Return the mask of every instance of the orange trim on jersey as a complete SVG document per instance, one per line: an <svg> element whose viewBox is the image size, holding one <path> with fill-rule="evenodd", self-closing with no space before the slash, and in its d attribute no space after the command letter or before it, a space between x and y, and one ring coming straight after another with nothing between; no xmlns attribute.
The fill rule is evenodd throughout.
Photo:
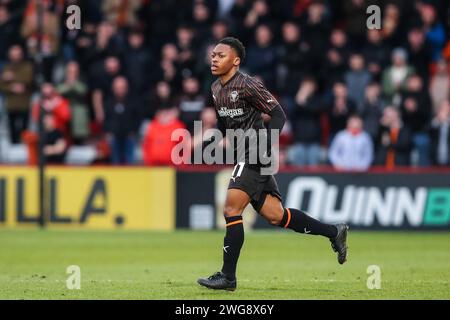
<svg viewBox="0 0 450 320"><path fill-rule="evenodd" d="M291 213L289 209L290 208L286 208L286 210L288 214L287 222L286 223L284 227L285 228L287 228L290 222L291 218Z"/></svg>
<svg viewBox="0 0 450 320"><path fill-rule="evenodd" d="M237 221L231 222L227 224L226 223L226 227L237 224L242 223L243 223L243 220L239 220Z"/></svg>

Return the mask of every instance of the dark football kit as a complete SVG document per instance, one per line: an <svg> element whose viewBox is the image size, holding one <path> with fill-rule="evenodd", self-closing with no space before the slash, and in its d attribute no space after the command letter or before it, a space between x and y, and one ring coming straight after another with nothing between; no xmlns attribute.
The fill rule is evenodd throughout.
<svg viewBox="0 0 450 320"><path fill-rule="evenodd" d="M274 107L279 106L278 102L259 80L239 71L223 85L218 78L211 86L212 96L218 120L218 127L225 136L226 129L239 130L245 132L249 132L253 128L257 134L256 137L267 140L267 135L261 113L269 113ZM264 167L266 162L261 163L258 157L256 162L252 161L251 154L259 154L258 149L260 145L258 139L253 139L248 137L247 141L245 138L235 140L233 144L235 156L234 161L235 167L234 167L228 188L231 189L239 189L247 193L251 200L251 204L258 213L261 208L268 193L282 200L278 187L273 175L263 175L260 170Z"/></svg>

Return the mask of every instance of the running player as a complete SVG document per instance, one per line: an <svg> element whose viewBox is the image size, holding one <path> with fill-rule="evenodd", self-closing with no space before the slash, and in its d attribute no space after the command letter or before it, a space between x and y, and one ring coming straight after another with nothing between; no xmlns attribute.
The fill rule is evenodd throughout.
<svg viewBox="0 0 450 320"><path fill-rule="evenodd" d="M342 264L346 261L347 249L346 241L348 226L344 223L333 225L323 223L309 216L298 209L282 207L282 198L273 175L265 175L261 173L262 164L257 164L250 163L248 155L251 150L246 150L242 159L235 159L236 164L228 187L224 210L224 215L226 223L226 233L223 246L223 265L221 271L215 273L209 277L198 279L198 284L212 289L235 290L237 285L236 276L236 266L244 240L244 234L242 213L249 203L262 216L272 225L290 229L300 233L324 236L330 240L332 248L337 254L338 263ZM218 119L218 126L224 135L226 129L259 130L266 130L263 123L261 112L266 113L271 117L267 129L269 139L271 130L281 131L286 118L282 108L278 102L259 80L239 71L239 67L245 56L245 49L243 45L237 38L228 37L221 40L214 48L211 58L211 73L219 78L212 84L211 90ZM258 148L258 144L251 144L248 149Z"/></svg>

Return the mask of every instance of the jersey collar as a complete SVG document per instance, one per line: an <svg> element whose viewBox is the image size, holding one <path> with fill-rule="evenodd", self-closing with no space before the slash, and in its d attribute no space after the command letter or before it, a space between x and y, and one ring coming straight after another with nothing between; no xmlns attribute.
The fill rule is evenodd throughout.
<svg viewBox="0 0 450 320"><path fill-rule="evenodd" d="M237 75L241 73L239 70L228 80L228 81L223 84L222 84L219 79L219 83L220 83L222 88L224 87L234 79Z"/></svg>

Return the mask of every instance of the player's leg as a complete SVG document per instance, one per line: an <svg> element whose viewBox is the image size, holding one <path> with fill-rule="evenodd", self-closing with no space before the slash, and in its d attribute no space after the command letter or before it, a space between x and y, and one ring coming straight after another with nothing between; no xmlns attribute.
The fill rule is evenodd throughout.
<svg viewBox="0 0 450 320"><path fill-rule="evenodd" d="M235 290L236 286L236 269L237 263L244 240L244 230L243 226L242 213L250 201L250 199L246 192L238 189L228 189L224 210L224 216L226 223L226 232L223 245L223 264L221 272L218 272L206 279L198 279L199 284L212 289L216 289Z"/></svg>
<svg viewBox="0 0 450 320"><path fill-rule="evenodd" d="M323 223L309 216L305 213L297 209L289 208L283 208L280 200L276 197L268 194L259 213L273 225L291 229L297 232L314 235L321 235L331 239L337 236L337 228L333 225Z"/></svg>
<svg viewBox="0 0 450 320"><path fill-rule="evenodd" d="M324 236L330 239L334 251L338 253L338 260L340 264L345 263L347 250L346 239L348 226L344 224L333 225L324 223L311 217L304 212L300 210L292 208L284 208L279 198L268 194L267 195L259 212L267 221L273 225L294 230L295 232L307 234Z"/></svg>
<svg viewBox="0 0 450 320"><path fill-rule="evenodd" d="M226 223L226 234L224 238L223 255L223 264L222 271L230 280L235 278L236 267L239 256L244 240L244 232L242 214L247 205L249 204L250 200L249 196L244 191L237 189L228 189L224 210L224 216Z"/></svg>

